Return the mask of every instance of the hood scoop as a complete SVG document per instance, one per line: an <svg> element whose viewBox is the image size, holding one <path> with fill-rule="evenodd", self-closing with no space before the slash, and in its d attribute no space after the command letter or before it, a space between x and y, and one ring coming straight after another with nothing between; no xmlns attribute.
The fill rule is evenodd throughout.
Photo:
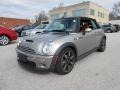
<svg viewBox="0 0 120 90"><path fill-rule="evenodd" d="M26 42L34 43L33 42L33 40L26 40Z"/></svg>

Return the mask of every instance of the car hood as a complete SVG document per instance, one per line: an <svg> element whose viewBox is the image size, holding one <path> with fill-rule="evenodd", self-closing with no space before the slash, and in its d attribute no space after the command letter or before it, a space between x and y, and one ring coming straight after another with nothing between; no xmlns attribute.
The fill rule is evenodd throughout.
<svg viewBox="0 0 120 90"><path fill-rule="evenodd" d="M66 35L64 32L63 34L57 33L49 33L45 34L35 35L24 37L25 40L29 39L27 40L39 41L39 42L42 41L49 41L54 40L60 37L62 37Z"/></svg>
<svg viewBox="0 0 120 90"><path fill-rule="evenodd" d="M23 32L30 32L34 30L35 29L31 29L22 31Z"/></svg>
<svg viewBox="0 0 120 90"><path fill-rule="evenodd" d="M45 29L33 29L33 31L37 31L41 32Z"/></svg>
<svg viewBox="0 0 120 90"><path fill-rule="evenodd" d="M21 42L21 44L20 45L28 47L36 51L37 55L38 53L42 55L43 55L42 50L45 44L49 42L50 41L55 41L55 40L67 35L68 34L62 33L64 34L56 33L46 33L48 34L44 34L29 36L27 36L22 39L25 41Z"/></svg>
<svg viewBox="0 0 120 90"><path fill-rule="evenodd" d="M45 29L29 29L31 30L27 30L23 32L29 32L29 33L33 32L37 32L37 31L41 32Z"/></svg>

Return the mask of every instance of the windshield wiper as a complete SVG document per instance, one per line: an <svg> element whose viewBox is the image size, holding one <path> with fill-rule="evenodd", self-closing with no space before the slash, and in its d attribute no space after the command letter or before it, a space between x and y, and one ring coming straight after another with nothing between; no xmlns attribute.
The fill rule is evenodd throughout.
<svg viewBox="0 0 120 90"><path fill-rule="evenodd" d="M67 32L64 30L44 30L43 32L45 33L52 32Z"/></svg>
<svg viewBox="0 0 120 90"><path fill-rule="evenodd" d="M51 32L67 32L64 30L51 30Z"/></svg>
<svg viewBox="0 0 120 90"><path fill-rule="evenodd" d="M45 34L51 32L47 30L45 30L41 32L43 33L41 34Z"/></svg>
<svg viewBox="0 0 120 90"><path fill-rule="evenodd" d="M44 30L43 33L56 32L64 32L69 34L69 33L73 31L66 31L65 29L59 30L55 29L57 30Z"/></svg>
<svg viewBox="0 0 120 90"><path fill-rule="evenodd" d="M73 32L74 31L64 30L53 30L50 32L63 32L67 34L69 34Z"/></svg>

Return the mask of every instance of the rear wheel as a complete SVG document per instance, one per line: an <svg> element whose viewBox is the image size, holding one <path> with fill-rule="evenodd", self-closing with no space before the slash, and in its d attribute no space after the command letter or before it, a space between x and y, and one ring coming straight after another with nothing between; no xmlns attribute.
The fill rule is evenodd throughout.
<svg viewBox="0 0 120 90"><path fill-rule="evenodd" d="M64 49L60 54L59 53L57 64L56 62L55 72L57 72L59 74L63 75L67 74L71 72L74 66L76 59L76 55L73 49L69 48Z"/></svg>
<svg viewBox="0 0 120 90"><path fill-rule="evenodd" d="M1 36L0 37L0 44L4 46L5 45L9 44L10 40L7 36L3 35Z"/></svg>
<svg viewBox="0 0 120 90"><path fill-rule="evenodd" d="M106 48L106 38L103 38L101 42L99 47L98 52L104 52Z"/></svg>
<svg viewBox="0 0 120 90"><path fill-rule="evenodd" d="M108 28L107 33L111 33L113 32L109 29Z"/></svg>

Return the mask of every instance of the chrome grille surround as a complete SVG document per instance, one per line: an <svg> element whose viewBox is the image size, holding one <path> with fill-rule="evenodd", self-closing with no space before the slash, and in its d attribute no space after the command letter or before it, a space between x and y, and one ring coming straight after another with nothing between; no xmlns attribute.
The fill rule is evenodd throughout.
<svg viewBox="0 0 120 90"><path fill-rule="evenodd" d="M32 54L36 54L35 50L32 49L28 47L19 45L17 48L19 50L25 53Z"/></svg>

